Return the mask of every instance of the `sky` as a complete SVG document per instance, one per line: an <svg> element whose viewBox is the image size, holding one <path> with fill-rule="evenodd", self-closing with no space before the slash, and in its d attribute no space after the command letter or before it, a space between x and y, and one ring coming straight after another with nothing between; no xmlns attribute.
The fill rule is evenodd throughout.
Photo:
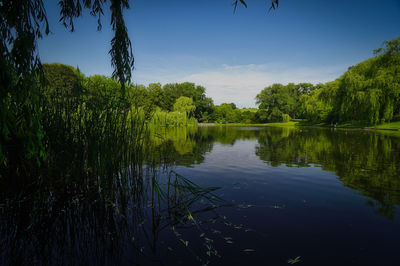
<svg viewBox="0 0 400 266"><path fill-rule="evenodd" d="M382 46L383 41L400 37L400 0L280 0L279 8L268 12L269 0L246 0L248 7L239 6L234 14L231 0L130 0L131 8L123 13L132 44L135 61L132 83L145 85L156 82L163 84L189 81L205 87L207 96L213 98L215 104L234 102L238 107L256 107L255 96L264 88L275 83L305 82L320 83L334 80L346 71L349 67L373 56L373 50ZM88 76L96 74L112 76L111 58L108 53L113 34L109 24L110 12L106 9L102 21L103 26L101 31L97 31L97 20L87 12L82 17L75 20L75 30L72 34L59 23L59 8L56 0L44 0L50 25L51 34L40 40L38 45L42 62L57 62L79 67L82 72Z"/></svg>

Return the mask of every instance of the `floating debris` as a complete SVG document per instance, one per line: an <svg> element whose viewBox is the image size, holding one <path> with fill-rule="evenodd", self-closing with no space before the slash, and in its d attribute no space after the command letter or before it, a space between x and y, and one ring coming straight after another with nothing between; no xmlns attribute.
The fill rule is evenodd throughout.
<svg viewBox="0 0 400 266"><path fill-rule="evenodd" d="M287 262L287 263L292 264L294 264L300 262L301 261L300 257L301 259L301 256L297 256L297 257L293 259L289 259Z"/></svg>
<svg viewBox="0 0 400 266"><path fill-rule="evenodd" d="M187 247L189 243L189 241L186 241L182 239L179 240Z"/></svg>
<svg viewBox="0 0 400 266"><path fill-rule="evenodd" d="M195 221L191 213L189 213L188 218L190 220Z"/></svg>

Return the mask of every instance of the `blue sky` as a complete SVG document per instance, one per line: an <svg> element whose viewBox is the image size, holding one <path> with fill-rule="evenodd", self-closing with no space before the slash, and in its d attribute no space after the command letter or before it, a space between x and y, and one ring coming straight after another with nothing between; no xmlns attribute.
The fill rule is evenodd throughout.
<svg viewBox="0 0 400 266"><path fill-rule="evenodd" d="M268 0L247 0L248 8L240 6L234 15L231 0L135 0L131 2L131 9L124 13L135 56L135 69L133 73L133 83L146 84L153 82L163 83L189 81L205 86L207 95L213 98L215 103L234 102L241 107L255 107L254 97L265 87L273 83L304 82L318 83L333 80L341 75L349 67L372 56L372 50L381 46L382 41L400 37L400 0L281 0L278 10L268 12ZM39 41L39 50L43 62L59 62L79 67L85 75L102 74L110 77L112 71L109 52L112 34L109 24L109 11L104 12L102 31L96 31L97 21L87 13L75 21L76 31L70 34L58 21L59 15L58 1L49 0L45 2L52 33Z"/></svg>

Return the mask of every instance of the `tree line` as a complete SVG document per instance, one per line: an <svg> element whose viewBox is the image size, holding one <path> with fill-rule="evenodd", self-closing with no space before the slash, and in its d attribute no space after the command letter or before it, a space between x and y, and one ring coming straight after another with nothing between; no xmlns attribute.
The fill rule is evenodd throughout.
<svg viewBox="0 0 400 266"><path fill-rule="evenodd" d="M219 105L214 105L213 100L206 96L204 87L189 82L168 84L152 83L147 86L139 85L135 87L141 103L150 102L157 108L156 114L165 114L174 111L174 104L181 97L191 98L193 102L193 108L187 113L188 117L195 118L198 122L221 123L243 123L248 124L274 122L286 122L292 119L302 119L314 123L334 124L347 122L371 125L387 122L400 120L400 38L384 42L384 46L374 51L375 56L348 69L342 76L331 82L316 84L306 83L274 84L263 89L256 97L257 108L237 108L236 103L223 103Z"/></svg>
<svg viewBox="0 0 400 266"><path fill-rule="evenodd" d="M367 124L376 124L400 119L400 63L400 38L384 42L384 47L375 51L376 56L348 69L343 75L334 81L323 84L300 83L298 84L290 83L286 85L274 84L263 89L256 97L257 108L238 108L235 103L223 103L219 105L215 105L212 98L206 96L206 88L190 82L161 84L157 83L151 83L147 86L141 85L126 84L126 97L132 106L141 108L149 114L148 121L154 124L173 125L185 125L197 122L220 123L243 123L247 124L273 122L286 122L292 119L303 119L313 122L335 123L340 122L361 122ZM87 90L90 94L90 100L94 97L103 102L105 97L114 93L117 100L122 96L121 85L113 79L98 75L87 78ZM50 68L61 70L60 65L54 64L45 66L48 72ZM59 72L61 76L67 74Z"/></svg>
<svg viewBox="0 0 400 266"><path fill-rule="evenodd" d="M384 42L384 46L374 51L376 56L351 67L340 77L334 81L315 85L306 83L285 85L277 84L267 87L258 94L256 98L261 114L262 122L282 121L292 118L300 118L315 122L335 123L342 122L356 122L371 125L387 122L400 120L400 38Z"/></svg>

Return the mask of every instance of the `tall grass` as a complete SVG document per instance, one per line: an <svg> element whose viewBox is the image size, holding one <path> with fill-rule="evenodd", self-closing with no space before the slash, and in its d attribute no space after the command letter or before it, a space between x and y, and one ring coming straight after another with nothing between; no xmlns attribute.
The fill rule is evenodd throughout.
<svg viewBox="0 0 400 266"><path fill-rule="evenodd" d="M189 118L186 112L180 112L176 111L170 112L164 111L158 108L157 108L154 113L150 121L152 123L150 124L161 126L159 125L166 126L193 126L193 125L197 126L197 120L193 117Z"/></svg>
<svg viewBox="0 0 400 266"><path fill-rule="evenodd" d="M161 230L193 222L196 215L216 208L216 203L219 199L212 194L217 188L201 188L186 178L170 171L166 161L161 161L154 149L156 145L148 127L151 109L136 105L128 96L121 95L118 90L101 90L96 94L88 80L75 70L62 69L70 77L65 79L65 74L54 81L58 87L51 83L42 88L40 105L41 123L43 128L45 157L40 166L31 171L29 176L20 177L10 176L0 179L0 240L0 264L99 264L118 263L124 252L130 252L134 249L138 257L138 261L154 256L157 236ZM199 209L199 201L209 202ZM143 246L151 246L151 252L143 250ZM114 86L112 80L107 80L109 86ZM167 173L167 181L160 180ZM163 156L168 157L168 151L164 150Z"/></svg>

